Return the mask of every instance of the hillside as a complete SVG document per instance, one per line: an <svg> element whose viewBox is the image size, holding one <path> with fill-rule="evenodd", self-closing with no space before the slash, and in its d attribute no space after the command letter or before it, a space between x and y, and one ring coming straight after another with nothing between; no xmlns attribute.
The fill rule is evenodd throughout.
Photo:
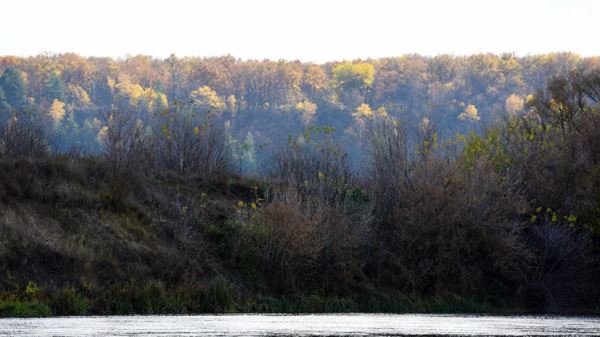
<svg viewBox="0 0 600 337"><path fill-rule="evenodd" d="M1 161L0 202L1 213L0 230L0 263L3 277L0 282L0 315L16 316L91 314L134 314L225 312L243 311L262 312L391 311L476 311L502 310L476 299L452 295L427 298L411 297L392 290L378 289L359 271L343 284L335 284L336 274L312 275L319 267L303 247L275 246L279 254L299 254L286 259L307 259L303 261L281 260L287 257L264 256L265 240L275 245L305 244L306 238L282 237L276 229L274 241L261 231L268 229L249 222L250 215L265 189L261 182L231 176L225 181L213 182L177 177L139 176L112 182L104 165L96 159L59 157L50 159ZM294 264L268 267L262 264L274 258L281 263ZM293 272L292 280L281 273ZM346 251L356 257L363 253Z"/></svg>
<svg viewBox="0 0 600 337"><path fill-rule="evenodd" d="M559 54L539 58L485 55L461 58L411 56L395 59L319 65L284 62L237 61L231 58L155 60L141 57L118 61L63 55L23 59L6 57L0 63L6 65L0 84L0 316L33 316L81 314L134 314L225 312L395 312L598 313L600 306L600 135L600 66L595 59ZM326 74L316 92L306 86L314 74ZM437 82L454 93L437 97L432 92ZM161 81L143 80L161 69L167 71ZM533 78L546 84L530 95L533 86ZM434 97L440 100L439 108L426 109ZM525 81L519 92L513 85L518 77ZM454 95L465 96L457 111ZM398 94L424 82L420 90ZM396 109L411 100L410 110ZM209 72L216 65L232 67ZM387 67L404 70L386 74ZM296 123L304 115L310 123ZM303 111L294 115L286 107ZM252 128L251 137L240 140Z"/></svg>

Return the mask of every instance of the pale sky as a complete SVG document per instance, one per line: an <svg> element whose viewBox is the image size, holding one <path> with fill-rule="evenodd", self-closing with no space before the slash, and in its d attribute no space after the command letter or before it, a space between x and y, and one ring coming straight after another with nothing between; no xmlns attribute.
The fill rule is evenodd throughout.
<svg viewBox="0 0 600 337"><path fill-rule="evenodd" d="M483 52L516 52L519 56L557 51L571 51L585 56L600 55L600 1L590 0L395 0L351 0L339 1L317 0L288 1L282 0L224 0L218 1L166 0L5 0L0 3L0 55L35 55L41 53L75 52L87 56L102 56L123 57L129 55L144 54L162 58L174 53L178 56L218 56L228 54L245 59L283 59L316 62L361 58L373 58L415 53L427 55L446 54L462 55Z"/></svg>

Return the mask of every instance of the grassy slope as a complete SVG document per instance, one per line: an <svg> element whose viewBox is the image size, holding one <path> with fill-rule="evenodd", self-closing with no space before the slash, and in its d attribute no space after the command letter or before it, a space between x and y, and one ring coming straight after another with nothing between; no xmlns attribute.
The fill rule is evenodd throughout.
<svg viewBox="0 0 600 337"><path fill-rule="evenodd" d="M491 305L455 296L425 299L405 296L401 294L375 290L330 294L316 289L284 294L270 290L268 276L240 270L239 265L229 257L223 236L236 234L223 230L235 213L235 205L241 200L250 201L257 182L236 178L216 184L170 177L143 176L110 183L103 164L93 159L54 158L36 161L0 162L0 312L0 316L34 316L79 314L182 313L250 311L257 312L310 312L345 311L408 312L492 312L503 306L500 302Z"/></svg>

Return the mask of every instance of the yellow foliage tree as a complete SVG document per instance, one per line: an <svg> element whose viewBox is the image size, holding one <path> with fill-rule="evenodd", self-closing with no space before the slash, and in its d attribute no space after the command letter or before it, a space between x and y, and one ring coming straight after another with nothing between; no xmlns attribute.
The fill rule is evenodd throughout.
<svg viewBox="0 0 600 337"><path fill-rule="evenodd" d="M226 102L229 113L235 118L237 111L238 106L236 97L233 95L231 95L227 97L227 102Z"/></svg>
<svg viewBox="0 0 600 337"><path fill-rule="evenodd" d="M522 111L523 110L525 101L522 97L514 93L507 97L507 98L505 102L505 107L506 111L509 115L513 116Z"/></svg>
<svg viewBox="0 0 600 337"><path fill-rule="evenodd" d="M59 100L55 99L54 99L52 104L48 112L49 115L53 122L55 126L60 124L60 123L64 117L65 113L65 103Z"/></svg>
<svg viewBox="0 0 600 337"><path fill-rule="evenodd" d="M303 100L305 101L298 102L295 107L295 108L300 114L300 116L301 120L304 125L308 125L313 120L317 110L317 105L308 100Z"/></svg>
<svg viewBox="0 0 600 337"><path fill-rule="evenodd" d="M461 114L459 114L458 118L462 120L466 120L475 122L480 120L480 116L478 115L478 111L475 105L469 104Z"/></svg>
<svg viewBox="0 0 600 337"><path fill-rule="evenodd" d="M360 104L352 114L355 118L368 118L373 116L373 112L369 105L364 103Z"/></svg>
<svg viewBox="0 0 600 337"><path fill-rule="evenodd" d="M190 93L190 99L193 106L203 112L206 112L210 114L219 114L226 110L226 105L223 99L212 89L208 86L202 86L195 90Z"/></svg>
<svg viewBox="0 0 600 337"><path fill-rule="evenodd" d="M375 70L373 65L369 63L358 63L344 62L346 63L341 63L335 66L333 70L333 78L337 86L342 89L360 89L365 90L373 84L374 80Z"/></svg>

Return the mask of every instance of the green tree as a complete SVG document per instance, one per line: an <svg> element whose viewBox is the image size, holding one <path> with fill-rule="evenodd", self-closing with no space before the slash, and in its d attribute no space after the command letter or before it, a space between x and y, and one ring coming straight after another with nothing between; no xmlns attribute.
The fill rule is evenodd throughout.
<svg viewBox="0 0 600 337"><path fill-rule="evenodd" d="M44 82L44 92L47 98L51 101L55 100L59 100L64 101L65 99L65 91L66 93L65 85L62 79L59 71L55 69L50 72Z"/></svg>
<svg viewBox="0 0 600 337"><path fill-rule="evenodd" d="M24 110L27 106L27 98L26 93L27 79L25 73L13 67L8 67L0 78L0 88L4 90L5 99L12 109L17 110Z"/></svg>
<svg viewBox="0 0 600 337"><path fill-rule="evenodd" d="M345 62L335 66L333 70L333 79L339 95L346 106L353 107L366 100L369 88L372 86L374 80L375 70L374 65L367 63L355 63Z"/></svg>
<svg viewBox="0 0 600 337"><path fill-rule="evenodd" d="M4 92L2 88L0 88L0 114L1 114L5 111L9 110L10 109L10 105L7 100Z"/></svg>
<svg viewBox="0 0 600 337"><path fill-rule="evenodd" d="M254 138L251 132L248 132L243 144L242 165L242 171L248 174L253 175L257 173L256 151Z"/></svg>

